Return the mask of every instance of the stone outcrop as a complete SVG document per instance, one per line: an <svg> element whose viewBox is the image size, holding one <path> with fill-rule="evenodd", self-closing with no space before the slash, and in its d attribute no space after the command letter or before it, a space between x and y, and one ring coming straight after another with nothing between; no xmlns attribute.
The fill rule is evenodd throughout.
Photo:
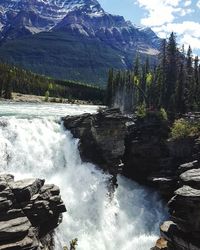
<svg viewBox="0 0 200 250"><path fill-rule="evenodd" d="M132 122L131 118L124 116L120 113L118 109L113 109L109 110L101 111L97 114L85 114L78 116L68 116L63 119L65 128L71 131L74 137L80 139L79 148L82 159L97 164L105 170L111 173L115 174L119 172L121 168L121 163L123 159L125 151L125 138L127 134L127 123Z"/></svg>
<svg viewBox="0 0 200 250"><path fill-rule="evenodd" d="M176 139L169 139L169 124L158 115L152 112L144 118L137 119L124 116L115 109L102 111L98 114L92 115L88 114L80 116L63 118L65 127L71 131L74 136L80 139L80 149L82 158L89 160L101 166L105 170L109 169L111 173L119 173L119 163L122 168L121 172L126 176L141 183L154 187L162 194L165 199L170 199L168 204L170 216L169 220L163 223L161 227L161 236L153 250L200 250L200 239L199 241L200 230L200 139L196 137L191 137ZM121 160L123 164L120 164Z"/></svg>
<svg viewBox="0 0 200 250"><path fill-rule="evenodd" d="M177 181L179 173L178 167L182 163L192 160L192 153L194 153L195 142L194 138L179 141L168 140L169 132L169 125L167 121L154 112L150 113L144 118L137 119L133 116L122 115L118 109L105 109L96 114L85 114L77 116L68 116L63 119L65 128L72 132L73 136L80 139L79 147L81 156L84 161L89 161L98 165L110 173L114 175L121 173L127 177L146 185L147 184L157 189L165 197L170 198L177 187Z"/></svg>
<svg viewBox="0 0 200 250"><path fill-rule="evenodd" d="M1 174L0 177L0 250L13 250L17 249L38 250L44 249L49 250L53 249L53 231L59 224L62 220L62 213L66 211L66 209L60 196L60 191L58 187L54 185L44 185L45 180L37 179L30 179L15 181L13 175L5 175Z"/></svg>
<svg viewBox="0 0 200 250"><path fill-rule="evenodd" d="M191 168L194 168L195 160L199 159L198 155L200 151L200 144L198 138L194 137L191 137L176 139L169 138L170 130L170 126L169 122L163 119L156 112L149 113L145 118L137 119L131 129L129 127L129 132L126 141L126 150L124 160L125 165L123 173L128 177L143 184L153 186L161 194L168 199L172 196L174 191L178 188L178 178L180 174L188 164L184 165L183 163L193 161Z"/></svg>
<svg viewBox="0 0 200 250"><path fill-rule="evenodd" d="M171 158L169 158L169 154L168 149L165 143L166 139L167 139L169 130L167 121L163 120L157 115L153 113L149 113L145 118L138 118L133 126L129 126L129 132L126 138L126 150L124 158L125 163L125 167L124 172L130 178L134 178L135 180L142 181L146 182L148 177L152 176L153 173L157 173L164 169L165 165L168 166L171 162Z"/></svg>
<svg viewBox="0 0 200 250"><path fill-rule="evenodd" d="M161 231L161 240L166 243L165 247L161 247L155 246L154 250L160 249L173 250L200 250L200 243L199 239L200 231L200 172L200 163L196 161L181 165L180 169L182 173L179 178L179 183L180 187L175 191L174 196L168 203L170 215L170 219L162 224L160 229ZM183 169L186 169L185 173Z"/></svg>

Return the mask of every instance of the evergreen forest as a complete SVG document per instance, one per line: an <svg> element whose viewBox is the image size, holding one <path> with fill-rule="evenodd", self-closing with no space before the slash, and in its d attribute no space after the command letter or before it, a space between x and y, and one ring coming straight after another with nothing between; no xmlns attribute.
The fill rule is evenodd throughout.
<svg viewBox="0 0 200 250"><path fill-rule="evenodd" d="M134 62L132 70L124 71L116 71L112 69L109 72L107 91L107 104L111 107L120 107L121 110L125 112L131 112L139 108L145 108L151 110L165 109L169 113L184 113L190 111L196 111L200 110L200 68L198 55L194 57L190 45L186 52L184 47L178 48L175 34L171 33L169 39L162 41L161 49L157 65L153 67L150 63L148 58L142 64L138 53Z"/></svg>
<svg viewBox="0 0 200 250"><path fill-rule="evenodd" d="M94 103L102 103L104 99L105 94L104 90L98 87L88 85L81 83L71 81L63 80L55 80L41 75L35 74L29 71L13 66L4 63L0 63L0 97L7 99L12 99L12 92L18 92L24 94L31 94L40 96L44 96L48 94L48 96L63 98L66 98L71 100L76 99L81 100L90 101Z"/></svg>

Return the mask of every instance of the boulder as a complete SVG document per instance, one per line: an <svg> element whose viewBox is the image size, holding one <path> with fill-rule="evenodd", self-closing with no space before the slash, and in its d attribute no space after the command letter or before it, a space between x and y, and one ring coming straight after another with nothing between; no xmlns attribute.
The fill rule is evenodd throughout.
<svg viewBox="0 0 200 250"><path fill-rule="evenodd" d="M161 227L161 235L167 242L167 250L199 250L200 248L200 243L198 237L196 240L191 234L183 232L179 229L178 225L171 221L165 221Z"/></svg>
<svg viewBox="0 0 200 250"><path fill-rule="evenodd" d="M156 243L156 246L150 250L167 250L168 244L168 243L164 238L160 238Z"/></svg>
<svg viewBox="0 0 200 250"><path fill-rule="evenodd" d="M168 204L171 220L164 222L160 228L162 238L167 241L167 250L200 250L200 243L199 239L200 231L200 176L199 161L194 161L188 163L182 164L179 169L181 174L178 180L180 187L174 192L174 196L171 199Z"/></svg>
<svg viewBox="0 0 200 250"><path fill-rule="evenodd" d="M189 232L194 235L198 232L200 233L200 190L195 189L189 186L184 186L175 191L175 196L170 200L169 205L172 217L174 222L177 223L180 229L185 232Z"/></svg>
<svg viewBox="0 0 200 250"><path fill-rule="evenodd" d="M21 180L10 183L10 187L15 196L16 200L20 202L27 201L27 200L29 201L33 195L37 193L44 184L44 180L36 179L27 179L25 180Z"/></svg>
<svg viewBox="0 0 200 250"><path fill-rule="evenodd" d="M183 184L184 185L188 185L193 188L196 189L200 189L200 170L199 168L197 169L192 169L185 172L180 175L180 179Z"/></svg>
<svg viewBox="0 0 200 250"><path fill-rule="evenodd" d="M58 187L54 185L44 185L45 180L35 179L29 179L17 181L15 183L13 175L0 175L0 214L1 212L0 221L0 250L13 250L18 249L25 250L38 250L42 249L51 250L53 242L53 231L59 224L62 220L62 213L66 211L65 206L60 196L60 191Z"/></svg>
<svg viewBox="0 0 200 250"><path fill-rule="evenodd" d="M179 174L181 174L187 171L188 170L195 169L200 167L199 164L200 163L196 160L191 162L185 163L180 165L178 169Z"/></svg>
<svg viewBox="0 0 200 250"><path fill-rule="evenodd" d="M18 218L17 218L5 221L1 221L0 224L0 237L1 241L6 241L11 239L12 238L16 238L25 237L28 233L29 229L31 228L31 224L27 217L20 217Z"/></svg>

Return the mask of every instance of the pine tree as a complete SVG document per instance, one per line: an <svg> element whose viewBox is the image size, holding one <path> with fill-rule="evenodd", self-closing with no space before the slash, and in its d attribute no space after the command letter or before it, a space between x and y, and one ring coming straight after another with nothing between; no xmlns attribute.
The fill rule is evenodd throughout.
<svg viewBox="0 0 200 250"><path fill-rule="evenodd" d="M157 68L157 75L156 80L157 78L157 84L160 85L160 92L161 90L159 104L162 107L166 107L166 75L167 67L166 50L166 40L164 39L162 43L161 50L161 52L159 56L160 62Z"/></svg>
<svg viewBox="0 0 200 250"><path fill-rule="evenodd" d="M107 90L106 95L107 93L106 99L106 103L108 106L109 107L113 106L112 105L113 89L113 80L114 76L113 73L114 75L113 69L110 69L108 75L108 79Z"/></svg>
<svg viewBox="0 0 200 250"><path fill-rule="evenodd" d="M166 51L166 66L167 70L166 75L166 86L165 103L164 108L165 108L170 111L174 111L175 105L175 93L177 77L178 68L177 67L177 54L178 56L177 49L176 38L173 32L172 32L170 36L169 40L167 44Z"/></svg>
<svg viewBox="0 0 200 250"><path fill-rule="evenodd" d="M199 59L197 55L194 60L194 91L195 95L194 93L195 105L195 107L197 110L200 105L200 72Z"/></svg>
<svg viewBox="0 0 200 250"><path fill-rule="evenodd" d="M186 60L186 84L185 91L186 107L188 111L189 111L193 110L194 100L194 84L193 65L192 50L190 46L188 48Z"/></svg>
<svg viewBox="0 0 200 250"><path fill-rule="evenodd" d="M185 102L184 94L185 84L185 71L183 62L180 66L180 69L178 77L176 91L175 98L176 108L176 112L181 113L185 113L186 109Z"/></svg>
<svg viewBox="0 0 200 250"><path fill-rule="evenodd" d="M12 87L11 76L9 75L8 74L5 85L4 86L4 93L3 97L6 99L12 99Z"/></svg>

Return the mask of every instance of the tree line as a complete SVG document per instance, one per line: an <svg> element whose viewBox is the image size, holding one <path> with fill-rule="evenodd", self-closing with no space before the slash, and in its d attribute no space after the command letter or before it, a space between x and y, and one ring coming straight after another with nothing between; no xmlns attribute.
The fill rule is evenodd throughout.
<svg viewBox="0 0 200 250"><path fill-rule="evenodd" d="M149 109L158 109L163 108L167 111L173 113L184 113L190 111L196 111L200 110L200 68L198 56L193 56L190 45L186 52L184 46L179 50L176 40L175 34L171 33L169 39L162 41L161 50L158 58L158 62L156 66L151 66L148 57L145 62L141 63L139 55L136 56L132 70L124 71L116 71L112 69L109 72L107 91L107 104L111 107L120 107L123 112L131 112L142 106Z"/></svg>
<svg viewBox="0 0 200 250"><path fill-rule="evenodd" d="M4 63L0 63L0 98L11 99L12 97L12 92L16 92L24 94L31 94L35 95L44 96L48 93L48 95L54 97L70 99L71 100L76 99L81 100L90 101L94 103L102 103L104 100L105 92L106 91L98 87L87 85L82 83L65 80L57 80L46 77L41 75L35 74L30 71L26 70Z"/></svg>

